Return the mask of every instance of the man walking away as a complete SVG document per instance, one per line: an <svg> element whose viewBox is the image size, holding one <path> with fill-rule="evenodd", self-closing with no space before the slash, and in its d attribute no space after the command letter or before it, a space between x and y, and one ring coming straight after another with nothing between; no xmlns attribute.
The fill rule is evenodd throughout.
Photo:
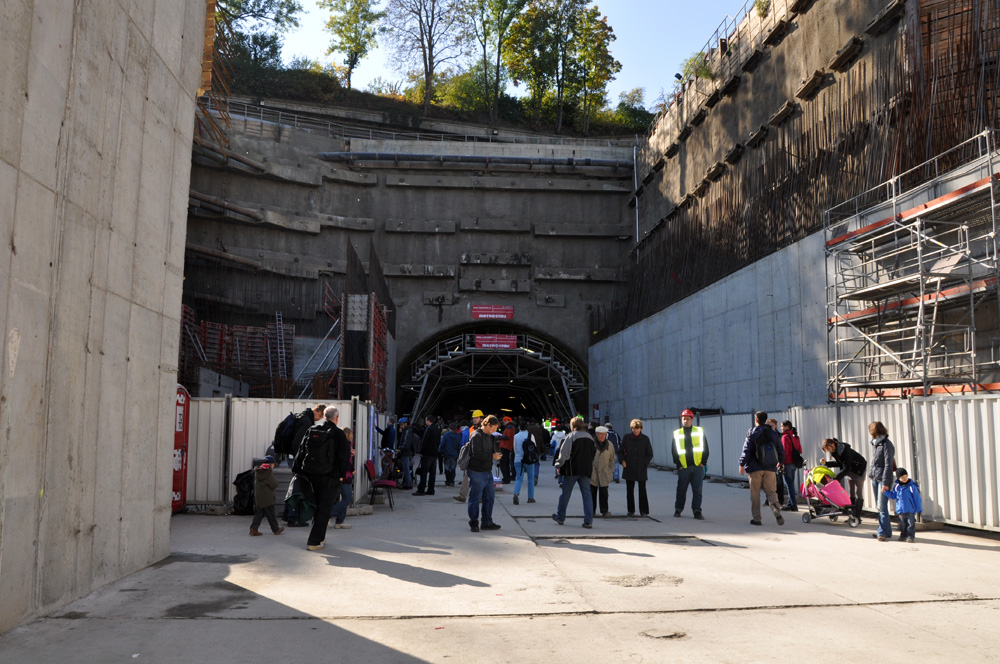
<svg viewBox="0 0 1000 664"><path fill-rule="evenodd" d="M303 475L310 483L314 491L316 503L316 511L307 542L307 549L316 551L324 547L325 535L332 508L339 494L340 478L344 476L349 466L350 447L345 435L337 425L339 418L339 410L333 406L325 410L325 420L309 429L300 446L293 465L293 470Z"/></svg>
<svg viewBox="0 0 1000 664"><path fill-rule="evenodd" d="M569 500L575 486L579 486L584 506L584 528L592 528L593 514L593 499L590 489L590 482L596 449L594 440L586 431L586 424L582 417L577 416L571 420L572 432L563 442L555 462L556 468L563 480L562 492L559 498L557 512L551 516L560 526L564 524Z"/></svg>
<svg viewBox="0 0 1000 664"><path fill-rule="evenodd" d="M784 467L780 460L780 440L776 431L767 425L767 412L757 412L754 416L756 425L747 432L739 463L739 471L741 475L749 475L750 493L752 518L750 524L761 526L760 495L761 489L765 492L771 509L779 526L784 524L776 491L776 474Z"/></svg>
<svg viewBox="0 0 1000 664"><path fill-rule="evenodd" d="M422 439L420 451L421 455L419 471L420 478L417 490L412 494L417 496L434 495L435 491L435 485L437 457L441 441L441 433L433 416L427 416L425 420L426 426Z"/></svg>
<svg viewBox="0 0 1000 664"><path fill-rule="evenodd" d="M449 430L442 435L439 449L439 453L442 459L445 472L445 486L454 486L456 474L456 462L462 443L462 436L459 422L455 421L450 426Z"/></svg>
<svg viewBox="0 0 1000 664"><path fill-rule="evenodd" d="M707 440L703 429L693 425L694 413L686 408L681 415L682 427L673 432L673 441L672 452L674 465L677 469L678 482L676 492L674 517L681 517L685 504L688 485L692 491L692 506L694 519L703 520L702 509L702 488L709 452Z"/></svg>

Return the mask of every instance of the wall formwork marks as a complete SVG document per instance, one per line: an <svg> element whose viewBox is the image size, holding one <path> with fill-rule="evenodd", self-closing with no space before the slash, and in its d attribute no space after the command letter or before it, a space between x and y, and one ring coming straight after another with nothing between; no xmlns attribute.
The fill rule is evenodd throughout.
<svg viewBox="0 0 1000 664"><path fill-rule="evenodd" d="M0 396L0 633L166 556L169 552L173 424L192 128L206 14L206 0L34 2L3 2L4 34L0 47L0 230L11 251L0 265L0 316L4 339Z"/></svg>

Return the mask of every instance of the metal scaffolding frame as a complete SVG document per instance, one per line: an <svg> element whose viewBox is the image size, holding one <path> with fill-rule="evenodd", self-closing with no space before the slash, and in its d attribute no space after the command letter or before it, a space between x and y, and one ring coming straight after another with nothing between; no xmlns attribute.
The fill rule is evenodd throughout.
<svg viewBox="0 0 1000 664"><path fill-rule="evenodd" d="M989 361L977 345L976 309L989 297L998 297L998 189L1000 185L1000 132L991 129L858 197L828 210L823 216L827 259L828 387L831 401L895 398L910 393L928 394L938 385L966 385L974 392L979 389L981 371ZM915 177L924 182L918 188L903 189Z"/></svg>

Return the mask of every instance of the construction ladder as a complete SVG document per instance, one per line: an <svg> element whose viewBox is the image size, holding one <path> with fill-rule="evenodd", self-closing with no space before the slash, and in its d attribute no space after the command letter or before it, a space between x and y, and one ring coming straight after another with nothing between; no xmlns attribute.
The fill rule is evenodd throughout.
<svg viewBox="0 0 1000 664"><path fill-rule="evenodd" d="M276 324L277 353L278 363L278 369L279 377L283 379L287 377L283 323L282 313L277 310L275 314Z"/></svg>

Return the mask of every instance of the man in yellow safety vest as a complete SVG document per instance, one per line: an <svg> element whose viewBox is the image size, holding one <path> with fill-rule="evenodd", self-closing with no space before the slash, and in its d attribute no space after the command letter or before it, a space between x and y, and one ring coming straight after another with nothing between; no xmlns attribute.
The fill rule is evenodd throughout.
<svg viewBox="0 0 1000 664"><path fill-rule="evenodd" d="M693 426L694 413L687 408L681 414L682 427L673 432L672 456L677 472L678 483L676 493L674 517L681 517L685 504L688 485L692 490L692 507L695 519L703 520L702 509L702 486L709 453L708 444L704 431L701 427Z"/></svg>

